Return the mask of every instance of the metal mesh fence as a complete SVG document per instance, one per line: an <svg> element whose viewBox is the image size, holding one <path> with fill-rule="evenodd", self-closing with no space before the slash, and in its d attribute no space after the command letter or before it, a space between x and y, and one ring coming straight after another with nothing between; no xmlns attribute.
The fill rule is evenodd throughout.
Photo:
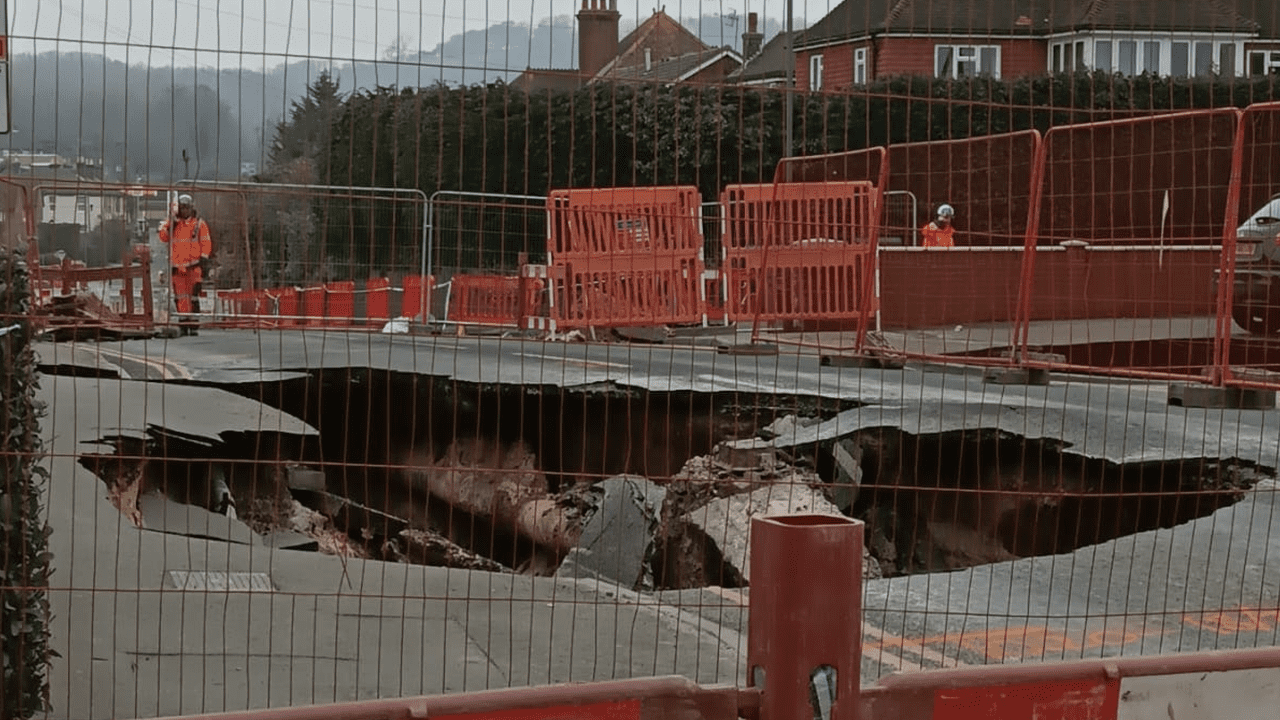
<svg viewBox="0 0 1280 720"><path fill-rule="evenodd" d="M0 531L9 532L7 498L28 490L50 527L47 582L19 581L7 534L1 654L38 647L41 623L11 623L10 598L48 597L48 709L0 696L0 716L155 717L678 674L698 683L764 687L750 661L752 517L805 513L864 521L862 558L796 558L838 579L861 572L861 607L820 620L860 637L861 681L932 669L1276 646L1280 627L1279 533L1280 243L1280 14L1267 2L996 3L795 1L793 17L755 0L686 1L655 10L609 0L405 3L339 0L256 6L201 1L101 6L53 1L11 6L0 66L10 91L0 184L0 242L26 264L33 302L5 307L0 336L31 338L43 445L4 446L3 461L47 470L47 486L17 472L0 477Z"/></svg>

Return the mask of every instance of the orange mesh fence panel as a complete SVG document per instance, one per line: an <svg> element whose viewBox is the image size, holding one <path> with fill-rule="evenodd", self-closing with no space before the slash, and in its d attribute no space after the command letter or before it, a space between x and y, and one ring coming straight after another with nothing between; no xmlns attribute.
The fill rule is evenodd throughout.
<svg viewBox="0 0 1280 720"><path fill-rule="evenodd" d="M705 319L702 287L704 241L701 226L701 199L696 189L685 187L643 187L553 191L548 198L552 290L551 317L561 328L650 326L697 323Z"/></svg>
<svg viewBox="0 0 1280 720"><path fill-rule="evenodd" d="M1280 334L1280 273L1276 269L1280 259L1280 103L1266 103L1245 108L1240 121L1241 167L1240 198L1233 221L1236 227L1225 229L1224 244L1234 237L1235 247L1223 251L1234 251L1232 267L1230 282L1221 287L1230 318L1225 320L1219 340L1223 346L1218 359L1235 383L1271 389L1280 388L1280 355L1275 346L1275 337ZM1224 278L1219 270L1214 280L1221 284Z"/></svg>
<svg viewBox="0 0 1280 720"><path fill-rule="evenodd" d="M728 187L722 197L725 221L723 273L727 289L726 316L732 321L781 321L836 320L864 317L872 312L871 237L874 231L877 195L871 182L838 182L788 183Z"/></svg>
<svg viewBox="0 0 1280 720"><path fill-rule="evenodd" d="M701 200L696 187L619 187L590 190L556 190L548 195L549 228L551 233L548 247L552 256L595 256L611 253L646 253L658 255L700 255L703 247L703 236L698 223Z"/></svg>
<svg viewBox="0 0 1280 720"><path fill-rule="evenodd" d="M447 319L452 322L483 325L519 326L522 312L528 301L521 298L522 285L520 276L468 275L454 275L451 281L452 285Z"/></svg>
<svg viewBox="0 0 1280 720"><path fill-rule="evenodd" d="M619 269L625 263L609 261L569 261L555 264L556 274L552 276L556 296L552 308L552 317L561 328L656 326L674 323L695 323L703 320L704 308L700 294L701 264L689 259L676 267L644 266ZM654 263L665 266L670 263Z"/></svg>
<svg viewBox="0 0 1280 720"><path fill-rule="evenodd" d="M1039 190L1037 232L1028 235L1023 273L1025 311L1029 323L1059 323L1031 332L1026 342L1054 355L1050 359L1077 367L1140 366L1149 374L1202 377L1214 363L1210 337L1216 324L1216 285L1239 114L1233 109L1223 109L1057 127L1048 131L1043 142L1043 180ZM1088 352L1074 346L1071 327L1060 323L1086 319L1093 346Z"/></svg>

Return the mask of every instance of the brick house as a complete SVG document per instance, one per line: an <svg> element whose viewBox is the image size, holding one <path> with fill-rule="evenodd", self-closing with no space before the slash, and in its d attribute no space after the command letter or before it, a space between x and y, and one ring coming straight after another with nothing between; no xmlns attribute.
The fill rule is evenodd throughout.
<svg viewBox="0 0 1280 720"><path fill-rule="evenodd" d="M587 85L604 82L621 82L666 84L677 83L721 83L742 64L742 57L730 47L710 47L662 10L657 10L619 41L619 23L621 16L617 9L617 0L584 0L577 16L579 27L579 61L577 69L526 69L511 85L527 91L572 90Z"/></svg>
<svg viewBox="0 0 1280 720"><path fill-rule="evenodd" d="M796 86L814 91L836 91L897 74L953 79L983 75L1006 78L1058 72L1099 70L1133 76L1147 72L1166 76L1221 75L1243 76L1280 72L1280 34L1275 30L1279 13L1272 0L1002 0L998 2L974 2L967 0L846 0L794 40Z"/></svg>

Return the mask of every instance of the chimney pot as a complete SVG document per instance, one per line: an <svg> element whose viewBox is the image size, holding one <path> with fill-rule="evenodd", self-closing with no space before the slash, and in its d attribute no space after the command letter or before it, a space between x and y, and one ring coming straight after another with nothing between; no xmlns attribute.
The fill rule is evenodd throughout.
<svg viewBox="0 0 1280 720"><path fill-rule="evenodd" d="M757 32L758 15L755 11L748 13L748 32L753 33Z"/></svg>

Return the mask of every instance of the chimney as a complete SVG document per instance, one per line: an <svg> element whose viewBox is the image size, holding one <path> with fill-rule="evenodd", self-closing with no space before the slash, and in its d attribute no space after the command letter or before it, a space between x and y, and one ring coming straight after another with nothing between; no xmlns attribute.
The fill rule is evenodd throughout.
<svg viewBox="0 0 1280 720"><path fill-rule="evenodd" d="M763 34L758 31L758 16L756 12L750 12L748 15L747 30L743 35L742 55L744 60L749 59L756 55L761 49L763 38Z"/></svg>
<svg viewBox="0 0 1280 720"><path fill-rule="evenodd" d="M579 23L579 73L586 76L594 76L617 55L619 42L618 38L620 14L617 10L617 0L582 0L582 6L577 16Z"/></svg>

